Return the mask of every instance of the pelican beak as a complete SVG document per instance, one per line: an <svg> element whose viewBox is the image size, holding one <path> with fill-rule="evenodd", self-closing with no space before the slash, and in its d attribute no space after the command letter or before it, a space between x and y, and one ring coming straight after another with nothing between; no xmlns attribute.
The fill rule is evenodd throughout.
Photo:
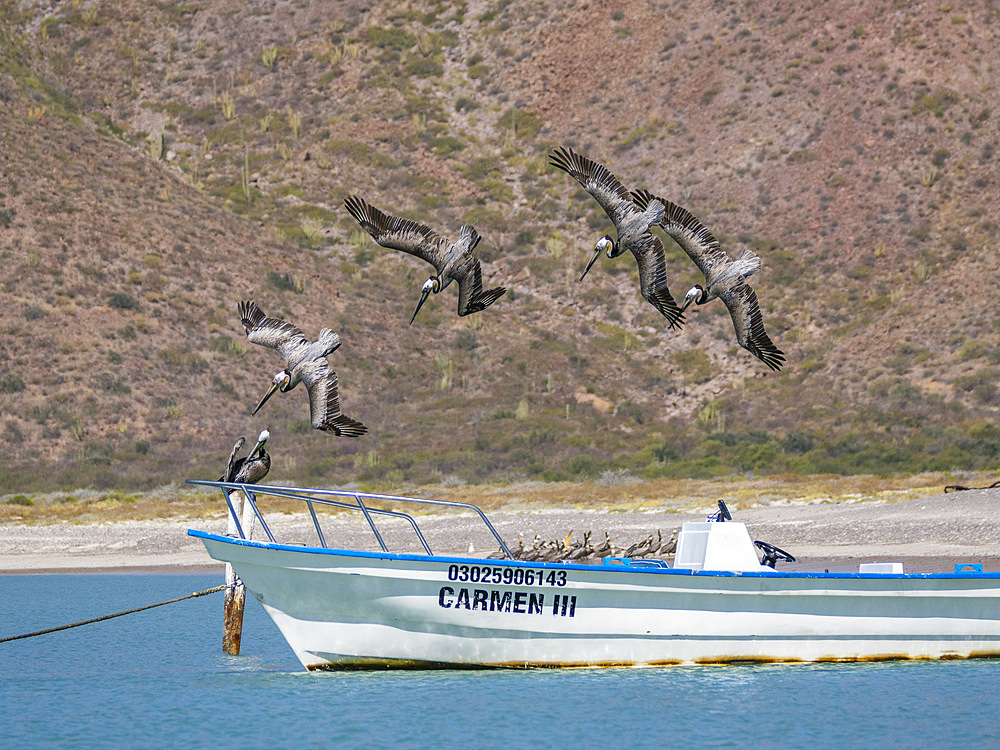
<svg viewBox="0 0 1000 750"><path fill-rule="evenodd" d="M251 416L255 415L269 398L278 390L280 383L273 383L267 393L265 394L256 407L251 413ZM258 442L258 447L260 444Z"/></svg>
<svg viewBox="0 0 1000 750"><path fill-rule="evenodd" d="M252 458L257 455L258 451L262 449L266 441L258 441L249 455L249 458Z"/></svg>
<svg viewBox="0 0 1000 750"><path fill-rule="evenodd" d="M414 321L417 314L427 298L431 290L426 284L422 290L421 297L411 318L410 324L412 325Z"/></svg>
<svg viewBox="0 0 1000 750"><path fill-rule="evenodd" d="M598 247L595 251L593 256L587 265L584 271L579 280L582 281L589 271L600 255L604 247Z"/></svg>

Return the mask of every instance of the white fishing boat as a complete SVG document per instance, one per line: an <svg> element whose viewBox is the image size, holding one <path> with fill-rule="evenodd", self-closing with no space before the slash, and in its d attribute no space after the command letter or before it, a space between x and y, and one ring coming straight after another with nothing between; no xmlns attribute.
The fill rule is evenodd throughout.
<svg viewBox="0 0 1000 750"><path fill-rule="evenodd" d="M773 567L786 553L751 537L745 525L731 520L722 502L719 514L704 522L687 522L681 528L672 567L660 559L605 558L598 564L518 561L480 508L468 504L362 493L188 480L194 484L222 488L235 518L230 492L243 494L267 540L246 539L241 525L231 537L192 530L214 559L231 563L243 583L270 616L306 669L473 667L547 667L968 658L1000 656L1000 573L983 571L979 564L956 566L955 573L910 574L898 563L863 564L857 573L784 572ZM461 508L477 514L495 540L505 559L434 555L412 514L373 507L377 502ZM317 533L314 546L277 542L255 501L260 494L305 502ZM316 506L354 509L366 519L381 550L373 552L328 547ZM422 549L420 554L389 552L375 520L389 517L409 523Z"/></svg>

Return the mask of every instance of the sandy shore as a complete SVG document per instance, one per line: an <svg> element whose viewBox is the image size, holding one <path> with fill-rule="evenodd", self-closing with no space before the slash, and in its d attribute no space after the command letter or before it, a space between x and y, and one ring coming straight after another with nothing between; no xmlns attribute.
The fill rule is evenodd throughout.
<svg viewBox="0 0 1000 750"><path fill-rule="evenodd" d="M981 562L986 570L1000 570L1000 489L943 494L896 502L824 502L793 504L774 503L737 512L735 520L746 522L753 537L772 543L795 555L797 562L779 569L854 571L860 561L902 561L911 572L952 572L956 563ZM186 534L188 527L224 534L226 519L221 516L212 519L139 521L104 524L0 525L0 573L103 572L221 570L221 566L208 557L201 543ZM596 541L608 533L613 544L624 547L660 530L667 537L686 520L704 520L705 512L686 514L655 508L624 512L613 507L595 508L510 509L490 512L490 519L509 545L516 546L520 534L528 546L536 534L544 540L563 539L572 532L575 539L590 531ZM499 547L475 516L458 512L418 515L420 527L435 554L470 554L484 557ZM377 550L373 534L354 516L332 516L322 521L328 546ZM316 536L307 514L275 515L268 520L277 540L315 544ZM412 530L399 521L379 523L390 550L420 552ZM258 528L253 538L264 538Z"/></svg>

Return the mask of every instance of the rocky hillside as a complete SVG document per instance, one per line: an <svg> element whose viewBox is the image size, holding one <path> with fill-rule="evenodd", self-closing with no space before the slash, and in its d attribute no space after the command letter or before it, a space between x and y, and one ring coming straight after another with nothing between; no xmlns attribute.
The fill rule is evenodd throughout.
<svg viewBox="0 0 1000 750"><path fill-rule="evenodd" d="M992 467L1000 460L997 379L1000 368L1000 328L991 302L998 279L1000 95L1000 9L990 2L920 4L891 1L794 3L415 0L394 3L87 0L0 0L0 435L5 455L0 491L147 485L219 473L235 437L271 427L274 480L397 486L410 483L574 478L625 473L651 477L820 472L881 472ZM770 335L789 360L776 375L735 344L731 321L720 301L689 312L684 330L674 333L640 296L632 257L600 260L582 284L577 280L596 240L612 227L590 195L545 160L556 145L568 145L610 167L630 187L645 187L694 211L734 255L751 247L765 262L755 284ZM452 235L466 221L479 228L486 285L504 284L509 293L484 313L458 319L453 287L428 302L412 326L407 322L431 267L373 244L342 206L351 193ZM276 354L247 343L234 310L244 297L315 335L323 325L337 329L345 344L330 358L340 377L343 411L371 428L362 440L338 439L310 430L304 390L274 397L256 418L248 415L281 363ZM671 290L678 299L700 276L683 253L667 239Z"/></svg>

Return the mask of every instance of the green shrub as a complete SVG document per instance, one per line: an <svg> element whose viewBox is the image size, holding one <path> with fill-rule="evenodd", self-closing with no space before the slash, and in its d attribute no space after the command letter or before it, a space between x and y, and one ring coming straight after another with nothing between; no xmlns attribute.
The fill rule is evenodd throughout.
<svg viewBox="0 0 1000 750"><path fill-rule="evenodd" d="M25 390L26 385L23 379L18 375L14 373L7 373L0 378L0 392L5 393L15 393Z"/></svg>
<svg viewBox="0 0 1000 750"><path fill-rule="evenodd" d="M140 304L135 298L125 293L118 292L111 295L109 299L108 304L111 308L123 310L132 310L136 311L140 309Z"/></svg>
<svg viewBox="0 0 1000 750"><path fill-rule="evenodd" d="M503 130L512 130L515 137L521 140L530 141L535 139L544 124L543 120L537 115L528 111L510 108L501 117L498 124Z"/></svg>
<svg viewBox="0 0 1000 750"><path fill-rule="evenodd" d="M274 271L269 271L267 278L268 282L277 289L283 291L291 291L297 294L301 294L304 290L304 282L297 277L289 273L280 274Z"/></svg>
<svg viewBox="0 0 1000 750"><path fill-rule="evenodd" d="M701 383L706 382L712 378L711 362L707 354L699 349L691 349L674 354L674 360L682 372L686 381L692 383Z"/></svg>
<svg viewBox="0 0 1000 750"><path fill-rule="evenodd" d="M366 29L363 36L367 42L376 48L401 52L412 48L418 43L414 36L400 29L387 29L373 26Z"/></svg>

